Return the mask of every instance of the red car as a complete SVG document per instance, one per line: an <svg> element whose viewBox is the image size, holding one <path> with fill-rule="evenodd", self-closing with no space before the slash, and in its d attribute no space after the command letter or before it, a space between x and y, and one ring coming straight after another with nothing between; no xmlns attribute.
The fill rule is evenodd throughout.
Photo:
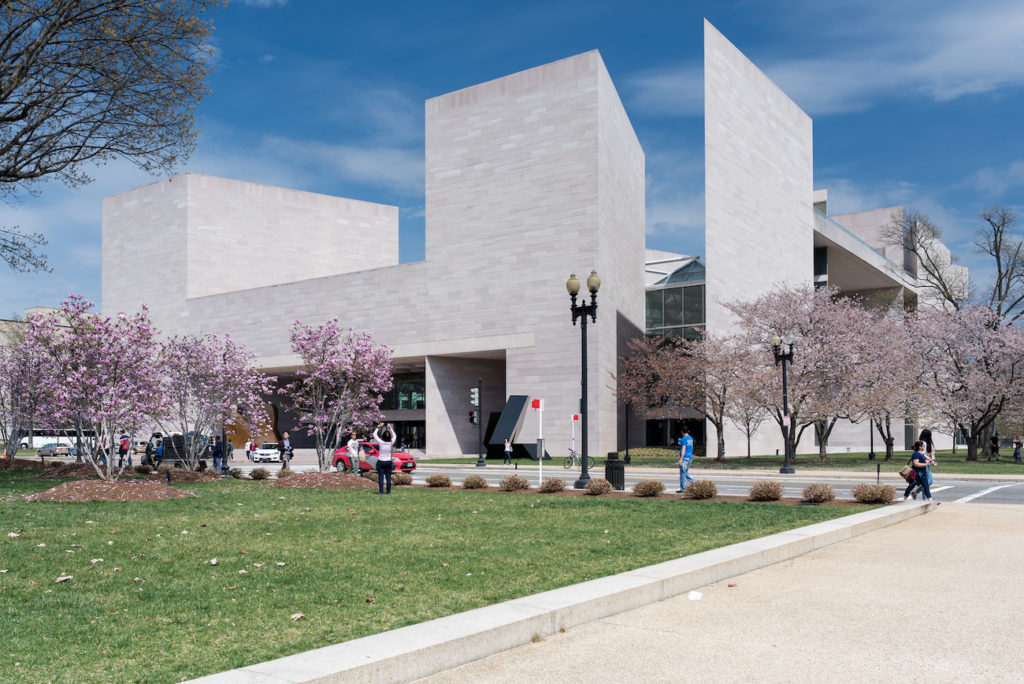
<svg viewBox="0 0 1024 684"><path fill-rule="evenodd" d="M359 460L359 470L363 472L375 470L379 451L376 443L366 442L360 442L362 454ZM407 453L399 451L392 451L395 472L403 472L410 473L416 469L416 462L414 457ZM335 451L331 467L341 470L351 468L351 461L347 445Z"/></svg>

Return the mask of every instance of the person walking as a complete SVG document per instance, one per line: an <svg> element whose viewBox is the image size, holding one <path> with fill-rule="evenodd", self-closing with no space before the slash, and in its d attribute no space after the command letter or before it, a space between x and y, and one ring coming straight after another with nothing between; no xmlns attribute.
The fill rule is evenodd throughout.
<svg viewBox="0 0 1024 684"><path fill-rule="evenodd" d="M1019 436L1014 438L1013 444L1014 450L1013 454L1014 462L1021 463L1022 461L1021 449L1024 444Z"/></svg>
<svg viewBox="0 0 1024 684"><path fill-rule="evenodd" d="M218 471L222 471L222 464L224 453L224 446L219 435L215 437L211 452L214 470Z"/></svg>
<svg viewBox="0 0 1024 684"><path fill-rule="evenodd" d="M935 458L935 451L932 434L929 428L923 428L919 436L919 440L924 442L926 447L926 454L932 462L937 462Z"/></svg>
<svg viewBox="0 0 1024 684"><path fill-rule="evenodd" d="M128 467L132 466L131 447L131 441L128 435L121 435L118 450L118 468L122 468L126 455L128 459Z"/></svg>
<svg viewBox="0 0 1024 684"><path fill-rule="evenodd" d="M254 448L254 442L251 436L246 442L244 447L247 461L251 461L252 457L252 453L255 449Z"/></svg>
<svg viewBox="0 0 1024 684"><path fill-rule="evenodd" d="M392 485L393 462L392 451L395 441L395 434L392 424L379 423L373 435L375 441L378 447L378 453L376 465L376 470L378 477L379 494L390 494ZM386 493L385 490L385 480L386 482Z"/></svg>
<svg viewBox="0 0 1024 684"><path fill-rule="evenodd" d="M990 455L989 460L999 460L999 451L1000 447L999 442L999 436L997 432L991 436L990 441Z"/></svg>
<svg viewBox="0 0 1024 684"><path fill-rule="evenodd" d="M696 480L689 473L689 469L693 456L694 441L688 429L684 428L682 432L682 436L679 440L680 452L680 458L678 462L680 477L680 488L677 493L684 492L687 484Z"/></svg>
<svg viewBox="0 0 1024 684"><path fill-rule="evenodd" d="M350 438L347 443L349 459L349 471L354 474L359 473L359 462L361 458L361 446L356 432L354 431L350 433Z"/></svg>
<svg viewBox="0 0 1024 684"><path fill-rule="evenodd" d="M512 464L512 454L513 448L511 443L509 439L505 437L504 444L504 459L503 464Z"/></svg>
<svg viewBox="0 0 1024 684"><path fill-rule="evenodd" d="M923 489L924 501L931 501L931 494L930 487L931 481L929 464L932 463L925 452L926 447L923 441L919 440L914 443L914 452L911 458L911 464L914 469L917 476L915 481L910 483L905 490L904 495L905 502L912 493L916 500L916 493L914 489L919 486Z"/></svg>
<svg viewBox="0 0 1024 684"><path fill-rule="evenodd" d="M279 454L282 464L282 469L287 470L289 469L290 460L293 454L293 449L290 440L289 432L284 432L278 443Z"/></svg>

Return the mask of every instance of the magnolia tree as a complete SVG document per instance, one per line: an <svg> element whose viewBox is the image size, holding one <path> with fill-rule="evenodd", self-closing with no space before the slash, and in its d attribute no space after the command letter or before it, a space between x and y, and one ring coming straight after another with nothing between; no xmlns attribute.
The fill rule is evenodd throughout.
<svg viewBox="0 0 1024 684"><path fill-rule="evenodd" d="M32 425L38 422L37 415L39 392L43 385L38 375L39 365L34 362L24 341L20 340L15 346L0 346L0 435L5 445L5 458L13 458L17 452L22 439L31 433Z"/></svg>
<svg viewBox="0 0 1024 684"><path fill-rule="evenodd" d="M749 346L758 350L754 358L763 359L760 363L772 365L773 357L769 340L774 334L784 338L791 334L795 340L793 361L788 366L788 405L791 427L789 431L790 453L794 454L805 429L811 428L816 431L819 442L819 458L824 461L829 437L837 419L851 416L855 410L856 384L853 379L853 370L857 363L864 333L868 328L868 315L856 303L840 297L830 288L815 289L803 286L781 286L753 301L726 303L726 307L737 315ZM783 432L785 416L782 404L781 373L752 373L750 390L768 410Z"/></svg>
<svg viewBox="0 0 1024 684"><path fill-rule="evenodd" d="M161 415L164 409L156 360L157 346L146 308L134 315L120 314L115 318L103 317L91 311L93 303L78 295L70 295L57 312L30 317L25 334L26 349L35 364L40 393L36 413L41 423L50 427L73 426L85 457L103 479L113 480L121 474L123 467L115 458L119 434L128 434L131 439L152 416Z"/></svg>
<svg viewBox="0 0 1024 684"><path fill-rule="evenodd" d="M367 428L382 418L380 407L384 393L392 387L391 351L386 347L375 345L369 332L342 331L335 318L315 327L296 322L291 333L292 351L299 355L302 365L295 380L281 390L299 414L300 428L305 428L308 434L314 437L320 472L327 472L331 464L330 453L340 445L345 430Z"/></svg>
<svg viewBox="0 0 1024 684"><path fill-rule="evenodd" d="M618 395L632 405L643 409L647 416L682 418L697 415L704 417L717 429L717 459L723 459L725 454L724 425L732 394L746 381L746 370L752 363L750 349L734 338L707 336L702 339L678 341L652 338L634 340L630 344L633 355L623 359L623 371L620 378Z"/></svg>
<svg viewBox="0 0 1024 684"><path fill-rule="evenodd" d="M986 306L965 306L951 314L940 310L920 310L913 325L916 348L926 364L924 375L928 383L922 399L923 406L939 417L951 432L963 432L967 442L967 460L977 460L979 443L1004 408L1020 401L1024 390L1024 331L1014 326L1000 326L997 321L998 313Z"/></svg>
<svg viewBox="0 0 1024 684"><path fill-rule="evenodd" d="M192 438L184 440L185 452L182 456L188 467L195 469L206 446L206 438L221 431L225 426L245 426L252 434L265 427L267 420L264 397L272 392L271 384L275 379L261 373L254 365L255 356L243 346L236 344L226 334L223 338L208 335L175 337L160 346L159 361L162 376L161 387L168 404L166 413L155 418L164 433L179 432ZM165 443L165 458L168 447Z"/></svg>

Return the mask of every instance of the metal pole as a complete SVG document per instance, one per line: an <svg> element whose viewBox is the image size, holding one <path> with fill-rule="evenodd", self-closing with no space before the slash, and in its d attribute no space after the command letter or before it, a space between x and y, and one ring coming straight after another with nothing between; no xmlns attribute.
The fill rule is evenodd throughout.
<svg viewBox="0 0 1024 684"><path fill-rule="evenodd" d="M782 361L783 405L785 419L789 424L783 426L783 430L785 442L785 461L783 466L780 470L780 474L791 474L795 473L795 469L791 466L791 446L790 433L792 429L791 419L788 410L788 394L787 373L786 368L787 358L784 354ZM792 347L791 345L789 355L791 359Z"/></svg>
<svg viewBox="0 0 1024 684"><path fill-rule="evenodd" d="M475 467L486 467L484 456L483 433L483 411L482 388L482 378L478 378L478 436L479 440L478 449L478 460Z"/></svg>
<svg viewBox="0 0 1024 684"><path fill-rule="evenodd" d="M876 456L873 445L874 423L873 419L869 419L869 427L870 445L870 449L868 457L869 460L875 460Z"/></svg>
<svg viewBox="0 0 1024 684"><path fill-rule="evenodd" d="M586 305L584 305L584 314L581 318L582 355L581 353L582 365L581 390L582 391L581 404L582 423L581 456L582 465L580 478L574 483L574 488L579 489L584 488L591 478L588 471L588 420L587 397L588 392L587 371L587 318Z"/></svg>

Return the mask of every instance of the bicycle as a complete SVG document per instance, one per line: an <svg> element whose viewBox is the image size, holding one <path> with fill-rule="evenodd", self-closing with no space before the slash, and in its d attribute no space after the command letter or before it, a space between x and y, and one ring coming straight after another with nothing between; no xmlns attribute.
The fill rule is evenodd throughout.
<svg viewBox="0 0 1024 684"><path fill-rule="evenodd" d="M562 466L566 469L570 469L574 467L580 467L582 464L582 460L579 453L573 449L570 449L570 456L565 459ZM587 460L588 468L593 468L595 464L594 458L588 455Z"/></svg>

